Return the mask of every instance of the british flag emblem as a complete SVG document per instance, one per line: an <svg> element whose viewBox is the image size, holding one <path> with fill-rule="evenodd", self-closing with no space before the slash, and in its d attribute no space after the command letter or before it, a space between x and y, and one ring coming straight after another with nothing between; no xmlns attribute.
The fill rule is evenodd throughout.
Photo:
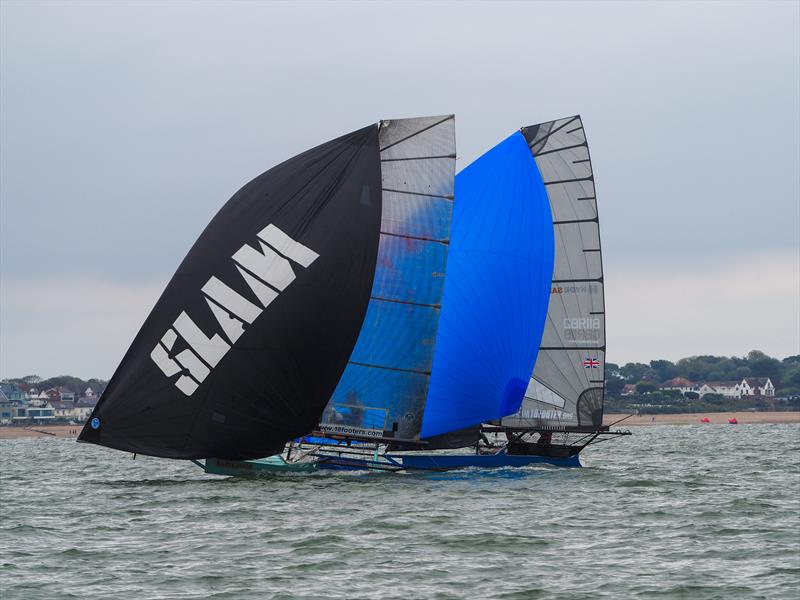
<svg viewBox="0 0 800 600"><path fill-rule="evenodd" d="M583 362L584 368L599 368L600 364L599 360L595 357L586 357Z"/></svg>

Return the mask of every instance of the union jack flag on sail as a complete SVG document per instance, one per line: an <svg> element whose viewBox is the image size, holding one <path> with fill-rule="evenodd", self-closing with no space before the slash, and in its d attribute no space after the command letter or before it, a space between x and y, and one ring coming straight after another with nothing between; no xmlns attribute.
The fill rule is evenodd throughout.
<svg viewBox="0 0 800 600"><path fill-rule="evenodd" d="M595 357L586 357L583 362L584 368L599 368L600 364L599 360Z"/></svg>

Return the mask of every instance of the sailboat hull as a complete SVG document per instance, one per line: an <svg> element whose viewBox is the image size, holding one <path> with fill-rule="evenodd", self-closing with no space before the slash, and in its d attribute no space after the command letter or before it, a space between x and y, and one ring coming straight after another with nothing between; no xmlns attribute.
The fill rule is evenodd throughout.
<svg viewBox="0 0 800 600"><path fill-rule="evenodd" d="M449 455L445 454L427 455L414 455L390 456L405 468L410 469L449 470L464 468L489 468L522 467L537 464L547 464L562 467L581 467L580 461L577 454L569 457L558 457L535 455L509 455L504 452L493 454L482 454Z"/></svg>
<svg viewBox="0 0 800 600"><path fill-rule="evenodd" d="M202 467L206 473L218 475L233 476L251 476L275 473L300 472L310 472L316 470L316 465L312 463L287 463L281 456L272 456L266 458L242 461L211 458L206 459L204 463L196 463Z"/></svg>

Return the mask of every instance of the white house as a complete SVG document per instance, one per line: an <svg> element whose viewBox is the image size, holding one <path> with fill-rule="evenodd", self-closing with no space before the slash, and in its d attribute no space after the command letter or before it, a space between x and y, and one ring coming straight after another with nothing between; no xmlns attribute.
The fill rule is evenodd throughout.
<svg viewBox="0 0 800 600"><path fill-rule="evenodd" d="M696 383L681 377L676 377L663 383L660 387L661 390L678 390L684 395L688 392L699 392L700 386Z"/></svg>
<svg viewBox="0 0 800 600"><path fill-rule="evenodd" d="M741 398L741 393L739 387L739 383L736 381L710 381L703 384L698 392L701 397L709 393L719 394L725 397L732 398Z"/></svg>
<svg viewBox="0 0 800 600"><path fill-rule="evenodd" d="M775 389L769 377L752 377L750 378L745 378L738 385L741 396L762 396L775 397Z"/></svg>

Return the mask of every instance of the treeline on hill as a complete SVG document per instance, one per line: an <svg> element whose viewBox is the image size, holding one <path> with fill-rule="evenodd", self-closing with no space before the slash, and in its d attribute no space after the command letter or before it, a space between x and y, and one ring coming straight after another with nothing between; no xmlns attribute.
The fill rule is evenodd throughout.
<svg viewBox="0 0 800 600"><path fill-rule="evenodd" d="M18 385L24 389L35 388L40 391L45 391L49 389L63 387L76 394L76 398L80 396L90 387L98 396L105 388L108 382L101 379L93 378L86 380L71 376L65 375L44 379L35 375L31 375L19 378L4 379L2 383L9 383Z"/></svg>
<svg viewBox="0 0 800 600"><path fill-rule="evenodd" d="M628 363L622 366L612 363L606 363L606 412L663 413L728 411L743 410L800 410L800 354L781 359L771 357L760 351L754 350L743 357L731 357L707 355L684 358L674 362L666 360L654 360L649 363ZM685 397L677 390L659 390L659 385L676 377L682 377L693 382L738 381L750 377L769 377L775 387L775 398L730 398L717 394L706 394L701 398ZM625 396L621 395L626 384L636 385L636 393Z"/></svg>

